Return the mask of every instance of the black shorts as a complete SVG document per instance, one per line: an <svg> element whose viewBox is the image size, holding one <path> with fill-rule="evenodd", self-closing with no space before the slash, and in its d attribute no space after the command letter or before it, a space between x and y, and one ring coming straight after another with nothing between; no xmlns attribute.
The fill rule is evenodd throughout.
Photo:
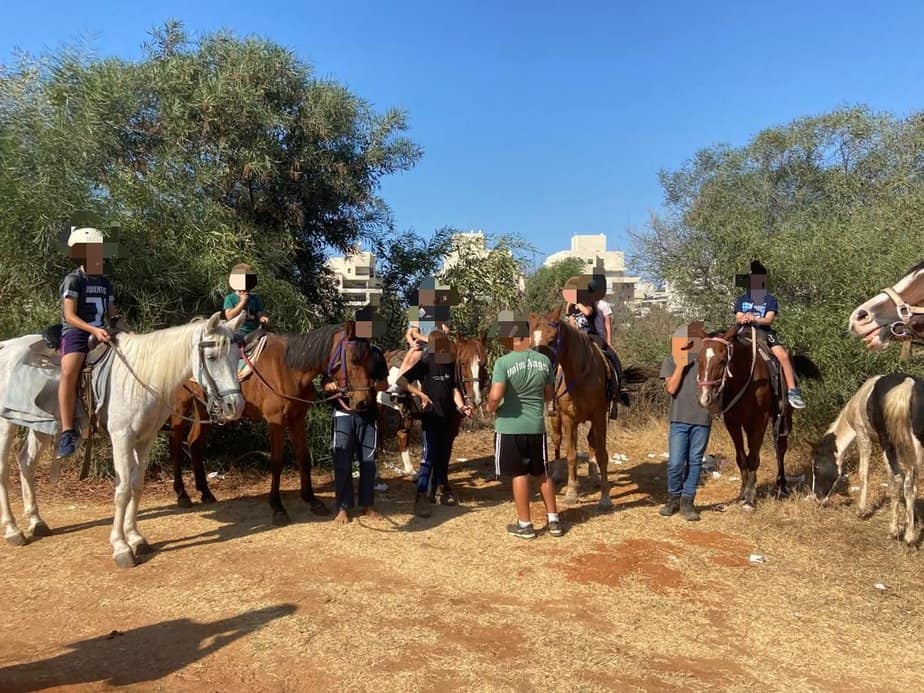
<svg viewBox="0 0 924 693"><path fill-rule="evenodd" d="M764 341L770 349L776 346L782 346L782 343L778 337L777 333L772 328L755 326L757 337L759 341ZM739 330L739 334L745 337L749 338L751 333L748 325L744 325Z"/></svg>
<svg viewBox="0 0 924 693"><path fill-rule="evenodd" d="M511 434L495 433L495 471L498 476L520 476L528 474L538 477L547 472L546 436L544 433L536 434Z"/></svg>

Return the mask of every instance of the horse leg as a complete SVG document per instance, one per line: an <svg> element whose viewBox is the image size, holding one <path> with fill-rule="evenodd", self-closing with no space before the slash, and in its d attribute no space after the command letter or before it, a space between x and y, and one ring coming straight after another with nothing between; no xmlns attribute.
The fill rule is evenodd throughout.
<svg viewBox="0 0 924 693"><path fill-rule="evenodd" d="M35 492L34 474L38 459L42 451L50 442L50 436L29 430L25 443L20 450L18 458L23 498L23 510L27 523L28 532L34 537L51 536L51 530L40 516L38 510Z"/></svg>
<svg viewBox="0 0 924 693"><path fill-rule="evenodd" d="M859 456L858 472L860 483L860 495L857 510L858 516L862 519L868 519L871 515L868 505L869 470L872 445L870 439L863 430L859 430L856 439Z"/></svg>
<svg viewBox="0 0 924 693"><path fill-rule="evenodd" d="M154 441L152 440L137 443L133 451L134 463L130 476L131 495L127 505L123 526L126 540L135 558L149 554L151 550L146 540L137 529L137 514L139 507L151 448Z"/></svg>
<svg viewBox="0 0 924 693"><path fill-rule="evenodd" d="M199 434L194 437L190 433L189 447L196 488L200 495L201 502L205 504L210 504L218 502L208 486L207 478L204 466L204 454L206 439L206 431L205 427L200 427Z"/></svg>
<svg viewBox="0 0 924 693"><path fill-rule="evenodd" d="M407 420L402 417L401 427L396 432L396 436L398 448L404 468L404 473L408 475L413 475L415 471L411 461L409 447L409 424Z"/></svg>
<svg viewBox="0 0 924 693"><path fill-rule="evenodd" d="M608 455L606 443L607 418L598 416L591 427L590 436L593 440L593 447L599 474L600 501L599 505L600 511L607 511L612 509L613 505L610 495L610 486L608 478Z"/></svg>
<svg viewBox="0 0 924 693"><path fill-rule="evenodd" d="M296 461L300 474L300 484L301 498L310 505L311 512L318 515L329 515L330 511L320 499L314 494L311 478L311 459L308 452L307 438L305 428L304 415L295 417L289 422L288 432L294 448Z"/></svg>
<svg viewBox="0 0 924 693"><path fill-rule="evenodd" d="M777 486L777 493L779 498L789 497L789 492L786 480L784 461L786 453L788 449L788 436L774 436L774 445L777 459L778 473L776 482Z"/></svg>
<svg viewBox="0 0 924 693"><path fill-rule="evenodd" d="M764 438L769 417L765 416L757 420L756 425L747 434L748 453L746 459L746 467L742 479L746 478L744 509L753 509L756 502L756 494L757 474L760 464L760 448Z"/></svg>
<svg viewBox="0 0 924 693"><path fill-rule="evenodd" d="M27 543L25 536L17 525L13 515L9 499L9 467L11 450L16 430L13 424L5 419L0 418L0 518L5 540L12 545L21 546Z"/></svg>
<svg viewBox="0 0 924 693"><path fill-rule="evenodd" d="M557 409L548 416L549 424L548 428L551 432L553 449L555 454L551 466L551 476L554 483L560 484L563 480L561 469L562 422L559 410Z"/></svg>
<svg viewBox="0 0 924 693"><path fill-rule="evenodd" d="M735 447L736 463L739 469L741 484L737 502L744 502L747 479L745 472L747 463L747 457L744 446L744 441L743 432L740 426L726 421L726 427Z"/></svg>
<svg viewBox="0 0 924 693"><path fill-rule="evenodd" d="M127 508L131 495L131 482L133 470L135 463L133 445L125 439L129 436L112 433L113 460L115 477L114 512L113 526L110 535L110 543L113 548L113 558L117 566L121 568L133 567L136 563L133 553L126 540L124 529Z"/></svg>
<svg viewBox="0 0 924 693"><path fill-rule="evenodd" d="M904 481L904 474L892 472L890 476L889 486L891 505L891 520L889 532L890 536L895 539L899 538L904 530L903 524L899 518L899 506L904 504L903 491Z"/></svg>
<svg viewBox="0 0 924 693"><path fill-rule="evenodd" d="M567 491L564 499L564 503L572 505L578 503L577 460L577 424L568 417L562 417L562 433L565 440L568 471Z"/></svg>
<svg viewBox="0 0 924 693"><path fill-rule="evenodd" d="M915 519L915 505L917 497L917 472L915 460L908 460L911 464L910 469L906 472L903 486L905 507L906 513L904 539L905 543L910 546L915 546L919 538L919 531L916 526Z"/></svg>
<svg viewBox="0 0 924 693"><path fill-rule="evenodd" d="M170 434L169 442L173 471L173 488L177 497L177 506L187 508L192 506L192 502L186 491L182 477L183 439L186 438L186 424L183 422L173 422Z"/></svg>
<svg viewBox="0 0 924 693"><path fill-rule="evenodd" d="M282 526L289 524L290 519L281 501L280 485L282 468L284 462L283 458L285 435L282 423L269 423L269 433L271 453L270 466L272 477L269 503L273 512L273 525Z"/></svg>

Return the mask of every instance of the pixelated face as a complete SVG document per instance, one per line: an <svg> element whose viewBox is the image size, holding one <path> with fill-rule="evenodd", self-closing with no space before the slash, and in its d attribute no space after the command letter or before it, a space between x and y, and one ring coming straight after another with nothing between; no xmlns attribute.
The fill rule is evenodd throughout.
<svg viewBox="0 0 924 693"><path fill-rule="evenodd" d="M767 293L767 280L768 278L766 274L751 274L749 278L749 293L751 297L756 303L762 303Z"/></svg>
<svg viewBox="0 0 924 693"><path fill-rule="evenodd" d="M81 263L88 274L95 275L103 274L104 269L104 260L108 258L118 257L118 246L114 243L91 243L87 244L79 243L69 248L69 257L74 260Z"/></svg>
<svg viewBox="0 0 924 693"><path fill-rule="evenodd" d="M229 279L229 283L232 289L239 292L248 292L254 289L258 281L255 273L241 270L233 270Z"/></svg>
<svg viewBox="0 0 924 693"><path fill-rule="evenodd" d="M575 288L566 288L562 290L562 295L565 301L569 304L575 304L579 302L579 290Z"/></svg>

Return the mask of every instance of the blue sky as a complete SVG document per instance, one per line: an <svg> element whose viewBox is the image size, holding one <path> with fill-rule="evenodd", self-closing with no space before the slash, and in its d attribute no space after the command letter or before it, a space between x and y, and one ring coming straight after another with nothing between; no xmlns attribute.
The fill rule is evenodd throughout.
<svg viewBox="0 0 924 693"><path fill-rule="evenodd" d="M522 235L543 255L567 247L572 233L607 233L610 248L628 249L627 228L641 229L662 201L657 170L677 168L698 149L718 143L742 144L763 128L846 105L863 104L902 116L922 108L921 75L924 71L924 3L796 2L757 3L741 2L397 2L357 0L330 2L199 0L195 2L6 2L0 32L0 62L8 61L15 47L37 53L79 40L98 54L136 58L149 30L169 18L180 19L193 34L227 27L240 34L258 34L291 48L321 76L336 78L379 108L401 106L410 114L410 136L424 148L424 158L413 171L387 179L382 189L399 229L411 228L424 235L443 225Z"/></svg>

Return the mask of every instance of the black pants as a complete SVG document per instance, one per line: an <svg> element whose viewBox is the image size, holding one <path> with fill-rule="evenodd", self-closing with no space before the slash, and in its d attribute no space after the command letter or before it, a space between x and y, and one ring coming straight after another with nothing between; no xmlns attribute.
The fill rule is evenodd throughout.
<svg viewBox="0 0 924 693"><path fill-rule="evenodd" d="M601 349L604 355L612 366L616 374L618 382L617 389L624 386L623 369L619 358L615 351L603 338L593 333L590 337Z"/></svg>
<svg viewBox="0 0 924 693"><path fill-rule="evenodd" d="M376 473L376 461L377 429L375 417L367 417L356 414L333 416L332 427L332 449L335 483L335 503L338 511L342 509L349 510L354 506L354 495L352 469L354 458L359 460L359 507L371 507L374 503L374 488Z"/></svg>
<svg viewBox="0 0 924 693"><path fill-rule="evenodd" d="M421 494L426 494L433 496L438 486L448 487L448 473L454 436L453 420L433 417L425 423L423 432L424 440L424 457L419 470L417 491Z"/></svg>

